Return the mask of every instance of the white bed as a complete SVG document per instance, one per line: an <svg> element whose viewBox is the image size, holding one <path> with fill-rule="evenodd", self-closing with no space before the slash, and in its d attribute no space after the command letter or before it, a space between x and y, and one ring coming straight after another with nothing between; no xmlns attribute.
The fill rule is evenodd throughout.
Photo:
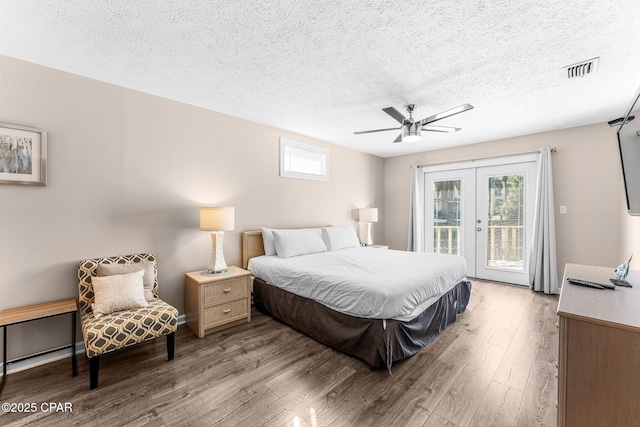
<svg viewBox="0 0 640 427"><path fill-rule="evenodd" d="M348 315L374 319L392 319L409 322L465 278L467 271L464 257L429 253L418 253L362 247L353 247L334 251L284 258L276 256L258 256L249 261L248 268L256 276L271 284L294 294L314 300L332 309Z"/></svg>
<svg viewBox="0 0 640 427"><path fill-rule="evenodd" d="M471 284L466 278L466 264L464 258L458 256L409 252L361 247L351 226L318 229L274 230L243 232L243 265L254 273L253 296L255 307L316 340L344 353L360 358L372 366L391 368L392 363L412 356L431 342L466 309L471 294Z"/></svg>

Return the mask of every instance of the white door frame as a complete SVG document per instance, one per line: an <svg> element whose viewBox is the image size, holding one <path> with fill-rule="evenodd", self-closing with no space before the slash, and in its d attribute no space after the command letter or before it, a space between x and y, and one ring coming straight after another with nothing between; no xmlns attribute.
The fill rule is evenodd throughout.
<svg viewBox="0 0 640 427"><path fill-rule="evenodd" d="M460 197L461 201L460 222L460 238L459 255L465 257L467 264L467 268L469 272L475 272L475 227L472 226L476 215L476 207L475 194L476 190L475 171L472 167L464 169L459 169L433 172L424 174L424 189L433 188L434 182L460 180L461 184ZM434 209L434 198L425 196L425 228L425 247L427 252L432 252L434 247L433 231L430 219L433 217Z"/></svg>
<svg viewBox="0 0 640 427"><path fill-rule="evenodd" d="M488 259L487 252L489 236L487 220L488 206L488 197L480 196L476 198L477 219L476 250L476 276L485 279L499 281L521 285L528 285L529 275L529 270L528 266L531 240L533 229L533 216L535 200L536 182L535 176L537 168L536 161L532 162L504 164L477 168L476 172L477 188L476 195L487 194L489 190L488 185L488 178L495 173L499 175L510 174L523 174L525 183L524 192L524 203L525 209L523 221L524 226L523 245L523 270L516 270L505 268L488 266L486 260Z"/></svg>
<svg viewBox="0 0 640 427"><path fill-rule="evenodd" d="M425 209L424 226L426 251L433 251L433 233L432 224L428 220L433 215L433 198L426 195L427 189L433 187L433 174L429 178L427 174L438 172L438 180L445 179L450 180L464 178L469 182L472 178L467 174L469 170L473 171L472 187L466 183L465 187L473 189L475 196L477 191L477 179L478 169L494 166L502 166L533 162L537 163L538 153L527 154L489 158L460 162L440 164L422 167L425 196ZM474 202L464 207L461 213L461 224L463 224L463 218L472 220L465 221L466 225L462 225L461 244L461 253L465 258L467 262L468 273L470 277L479 277L477 260L480 260L476 247L481 236L477 236L476 220L480 218L477 203L477 197L474 198ZM526 223L527 227L525 246L525 271L514 277L503 274L496 275L491 273L492 280L503 281L511 283L528 284L521 279L526 276L528 281L528 274L529 248L533 218L529 218ZM535 183L532 190L527 196L527 203L534 203L535 191ZM533 173L529 178L530 182L535 182L535 167ZM428 180L432 187L428 188ZM487 227L480 227L484 230Z"/></svg>

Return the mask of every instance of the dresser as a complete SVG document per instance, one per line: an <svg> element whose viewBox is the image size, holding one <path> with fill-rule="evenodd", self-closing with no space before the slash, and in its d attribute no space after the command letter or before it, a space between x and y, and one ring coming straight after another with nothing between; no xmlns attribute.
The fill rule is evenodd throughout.
<svg viewBox="0 0 640 427"><path fill-rule="evenodd" d="M558 306L559 324L558 405L558 426L640 426L640 271L631 271L627 279L634 288L618 287L614 290L600 290L568 284L567 278L575 278L610 284L609 278L616 277L612 268L567 264Z"/></svg>
<svg viewBox="0 0 640 427"><path fill-rule="evenodd" d="M218 331L251 320L251 311L250 272L239 267L231 266L228 273L216 275L208 273L207 270L185 273L185 302L186 322L188 326L199 338L203 338L206 334Z"/></svg>

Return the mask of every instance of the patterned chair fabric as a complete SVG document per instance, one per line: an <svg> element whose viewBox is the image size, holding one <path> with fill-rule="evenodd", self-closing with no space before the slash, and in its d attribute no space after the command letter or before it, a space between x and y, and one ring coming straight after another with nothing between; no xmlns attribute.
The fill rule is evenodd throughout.
<svg viewBox="0 0 640 427"><path fill-rule="evenodd" d="M90 358L119 349L175 332L177 328L178 310L158 298L158 290L157 269L154 253L139 254L83 260L79 264L78 272L79 284L79 303L82 331L86 349L86 354ZM97 275L98 264L128 263L153 262L154 268L154 284L153 293L157 299L149 303L149 307L119 311L96 319L91 308L94 298L91 278Z"/></svg>

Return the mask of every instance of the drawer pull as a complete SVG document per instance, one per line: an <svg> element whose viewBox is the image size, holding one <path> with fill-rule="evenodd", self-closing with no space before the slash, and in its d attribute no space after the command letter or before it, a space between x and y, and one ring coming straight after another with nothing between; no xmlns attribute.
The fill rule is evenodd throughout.
<svg viewBox="0 0 640 427"><path fill-rule="evenodd" d="M226 288L228 289L224 289L224 293L228 293L231 292L231 288Z"/></svg>
<svg viewBox="0 0 640 427"><path fill-rule="evenodd" d="M230 313L231 309L227 309L223 310L223 313L226 314Z"/></svg>

